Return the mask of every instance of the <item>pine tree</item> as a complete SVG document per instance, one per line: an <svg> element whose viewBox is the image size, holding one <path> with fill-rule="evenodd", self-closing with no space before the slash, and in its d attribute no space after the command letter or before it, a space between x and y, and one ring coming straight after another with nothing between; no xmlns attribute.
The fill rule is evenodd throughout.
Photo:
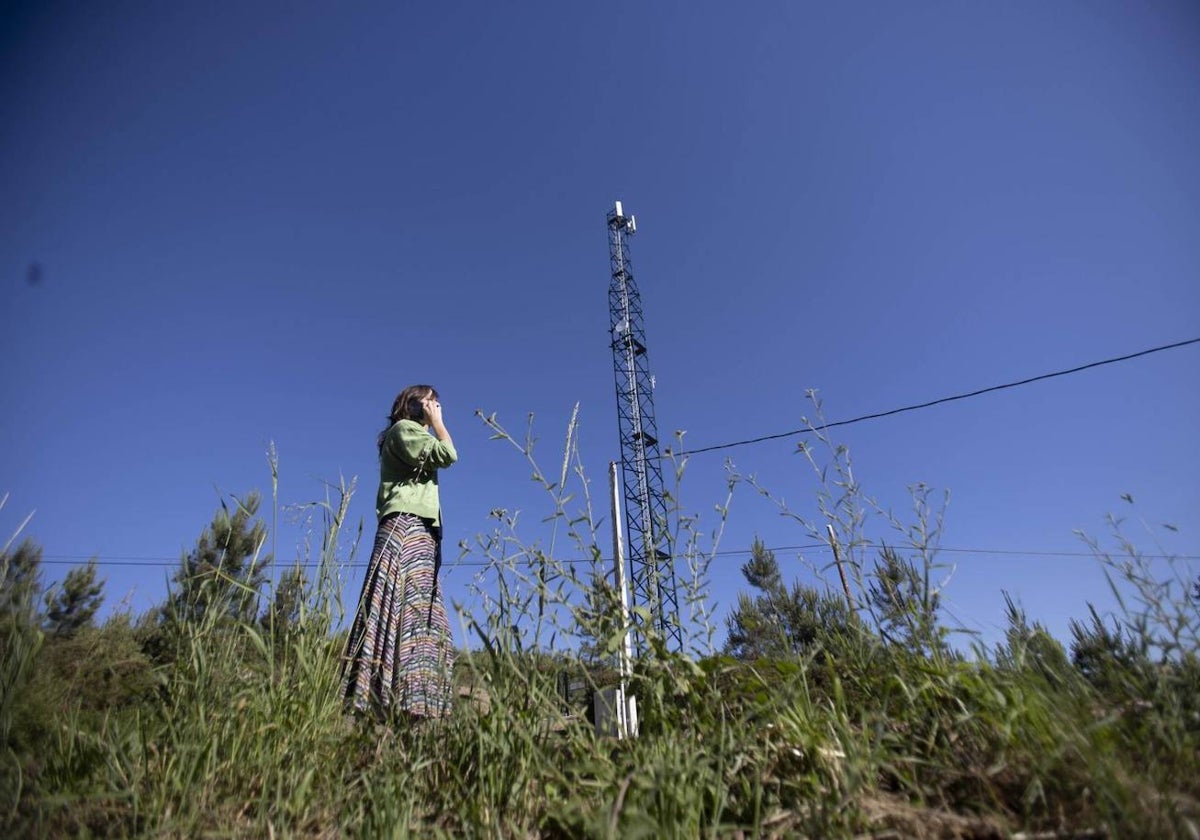
<svg viewBox="0 0 1200 840"><path fill-rule="evenodd" d="M42 549L32 539L26 538L15 549L0 551L0 617L9 618L25 623L36 623L38 598L41 591L41 571Z"/></svg>
<svg viewBox="0 0 1200 840"><path fill-rule="evenodd" d="M75 634L81 628L92 625L96 614L103 602L103 581L96 581L97 566L94 558L87 566L74 568L68 573L61 586L53 589L45 595L46 608L44 629L53 636L68 637Z"/></svg>
<svg viewBox="0 0 1200 840"><path fill-rule="evenodd" d="M874 570L873 581L868 588L868 598L873 607L880 632L886 642L903 646L915 652L929 653L946 650L945 629L939 625L940 595L927 578L913 563L904 559L892 547L884 547L881 551Z"/></svg>
<svg viewBox="0 0 1200 840"><path fill-rule="evenodd" d="M789 589L783 582L781 571L774 554L757 536L751 545L751 557L742 567L743 576L759 594L739 593L737 606L726 622L728 633L725 649L731 655L747 660L765 657L794 657L819 645L827 645L836 638L854 632L854 619L846 604L840 597L795 583Z"/></svg>
<svg viewBox="0 0 1200 840"><path fill-rule="evenodd" d="M260 618L260 624L267 630L273 633L276 639L281 639L299 628L301 619L308 582L301 566L297 565L284 571L276 585L272 602Z"/></svg>
<svg viewBox="0 0 1200 840"><path fill-rule="evenodd" d="M1073 619L1068 623L1072 636L1071 661L1087 681L1108 697L1124 696L1149 675L1153 669L1149 653L1144 643L1131 630L1113 618L1111 627L1101 616L1094 606L1088 603L1090 620L1087 624Z"/></svg>
<svg viewBox="0 0 1200 840"><path fill-rule="evenodd" d="M755 659L767 656L778 656L786 654L788 633L783 621L783 603L787 596L778 563L773 552L756 536L751 545L751 557L741 568L742 574L751 587L761 594L754 595L743 592L738 594L738 605L727 621L726 652L743 659Z"/></svg>
<svg viewBox="0 0 1200 840"><path fill-rule="evenodd" d="M174 586L165 608L166 616L178 621L199 621L205 618L228 619L250 623L256 619L261 591L271 559L270 555L260 556L266 537L266 525L256 518L261 500L258 492L252 492L243 500L237 500L232 512L224 501L193 549L182 557L180 567L174 576Z"/></svg>
<svg viewBox="0 0 1200 840"><path fill-rule="evenodd" d="M31 540L25 539L13 551L6 548L0 552L0 744L9 745L14 718L13 713L14 704L32 675L44 638L38 624L38 597L41 588L40 577L42 549ZM6 767L0 769L0 787L13 780Z"/></svg>
<svg viewBox="0 0 1200 840"><path fill-rule="evenodd" d="M1031 625L1024 610L1006 591L1004 597L1008 622L1004 644L998 646L996 653L996 663L999 667L1014 670L1027 670L1035 672L1053 684L1059 684L1071 670L1071 664L1063 645L1057 641L1041 623L1035 622Z"/></svg>

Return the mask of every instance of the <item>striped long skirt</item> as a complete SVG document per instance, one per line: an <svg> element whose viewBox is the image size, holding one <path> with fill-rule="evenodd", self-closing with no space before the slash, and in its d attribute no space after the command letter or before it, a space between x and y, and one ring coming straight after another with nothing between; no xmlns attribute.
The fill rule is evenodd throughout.
<svg viewBox="0 0 1200 840"><path fill-rule="evenodd" d="M402 513L385 518L379 525L356 616L348 642L345 667L345 700L352 709L388 714L404 713L417 717L443 717L450 712L454 650L444 602L437 579L440 568L440 542L434 528L425 520L412 514Z"/></svg>

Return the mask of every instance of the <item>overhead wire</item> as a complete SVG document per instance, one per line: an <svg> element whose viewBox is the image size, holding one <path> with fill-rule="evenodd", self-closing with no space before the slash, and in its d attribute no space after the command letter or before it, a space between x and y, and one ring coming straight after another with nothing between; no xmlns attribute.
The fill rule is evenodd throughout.
<svg viewBox="0 0 1200 840"><path fill-rule="evenodd" d="M68 565L93 562L99 567L112 566L163 568L179 565L181 558L128 557L86 558L82 555L47 555L40 561L45 565ZM1023 549L999 549L937 546L930 553L982 554L987 555L1070 558L1094 558L1096 552ZM808 544L763 547L769 552L829 550L828 543L812 543ZM554 564L575 565L613 562L612 557L553 559ZM1140 554L1143 558L1151 560L1169 560L1200 561L1200 555L1182 554ZM487 567L503 565L504 561L457 560L444 563L446 568L461 566ZM708 556L717 557L745 556L752 553L752 549L730 549L714 552ZM276 568L318 568L322 563L306 561L299 563L276 563ZM342 568L366 568L367 561L340 564ZM874 541L858 543L865 548L883 548L886 544ZM888 543L887 547L902 551L915 551L916 549L893 546Z"/></svg>
<svg viewBox="0 0 1200 840"><path fill-rule="evenodd" d="M1200 343L1200 337L1155 347L1133 353L1089 363L1071 368L1038 375L1015 381L893 409L789 431L721 444L690 449L675 453L668 448L659 458L687 456L805 434L810 434L826 430L927 408L946 403L975 397L986 394L1080 372L1190 345Z"/></svg>

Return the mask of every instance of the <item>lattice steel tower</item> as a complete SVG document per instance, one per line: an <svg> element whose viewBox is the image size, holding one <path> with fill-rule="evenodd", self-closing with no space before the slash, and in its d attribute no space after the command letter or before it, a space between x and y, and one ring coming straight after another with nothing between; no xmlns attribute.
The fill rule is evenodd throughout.
<svg viewBox="0 0 1200 840"><path fill-rule="evenodd" d="M653 402L654 380L649 368L641 303L631 266L628 241L636 229L634 216L625 216L620 201L607 215L611 279L609 293L611 346L613 353L621 453L623 495L628 545L628 563L632 605L648 608L652 623L672 647L681 649L682 641L674 567L669 548L666 507ZM638 648L645 647L645 633L637 633Z"/></svg>

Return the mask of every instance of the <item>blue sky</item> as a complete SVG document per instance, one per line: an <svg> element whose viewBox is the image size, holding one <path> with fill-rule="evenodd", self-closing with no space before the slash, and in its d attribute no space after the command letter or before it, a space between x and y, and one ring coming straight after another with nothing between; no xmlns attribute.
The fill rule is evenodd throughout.
<svg viewBox="0 0 1200 840"><path fill-rule="evenodd" d="M360 479L351 514L373 530L374 438L397 390L414 381L437 385L462 459L443 480L451 540L487 531L490 508L547 511L523 464L472 416L478 407L518 430L531 411L546 462L557 464L571 407L580 402L580 449L599 496L618 442L607 320L606 211L617 198L639 219L633 261L643 300L660 430L681 429L696 448L795 429L811 411L804 392L818 388L829 420L888 409L1200 336L1200 11L1193 3L841 4L790 3L428 4L108 4L102 9L49 2L11 6L0 31L0 488L10 496L0 518L4 534L34 510L27 533L43 544L52 581L76 558L162 560L165 566L104 566L110 608L124 598L139 612L162 599L165 578L226 494L270 489L264 449L277 443L283 503L315 500L339 474ZM1200 555L1199 346L839 430L864 487L885 506L904 507L910 483L951 491L945 547L1079 553L1075 528L1102 535L1108 511L1144 518L1167 552ZM996 636L1006 589L1061 638L1090 601L1112 603L1097 563L1086 557L956 552L946 602L965 626ZM724 457L800 509L811 508L816 483L791 441L773 441L691 458L681 500L709 530L724 492ZM736 489L722 549L806 544L807 536L746 487ZM711 593L721 615L741 586L738 554L714 561ZM465 601L473 568L448 570L447 595ZM795 550L778 552L786 574L807 574ZM281 533L278 563L289 560L300 531Z"/></svg>

